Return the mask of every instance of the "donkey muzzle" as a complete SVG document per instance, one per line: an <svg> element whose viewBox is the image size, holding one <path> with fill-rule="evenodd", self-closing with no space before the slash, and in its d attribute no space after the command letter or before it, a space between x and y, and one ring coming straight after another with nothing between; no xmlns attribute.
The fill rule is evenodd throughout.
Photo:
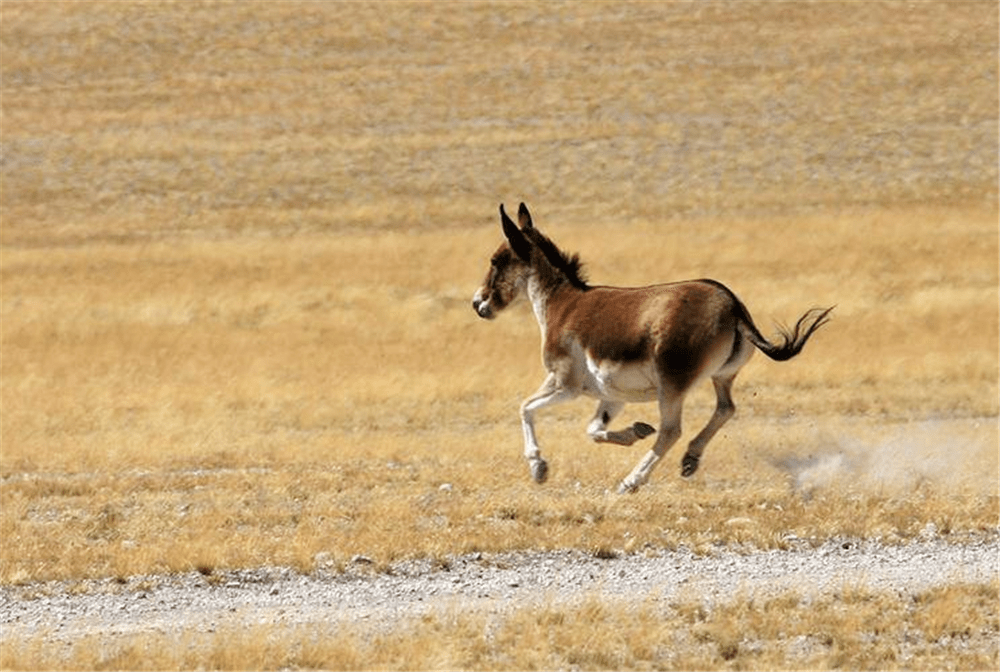
<svg viewBox="0 0 1000 672"><path fill-rule="evenodd" d="M473 300L473 308L480 317L484 319L492 319L494 315L492 308L488 300L483 300L476 297Z"/></svg>
<svg viewBox="0 0 1000 672"><path fill-rule="evenodd" d="M484 319L492 319L495 315L488 297L488 291L481 287L475 294L472 301L473 308L480 317Z"/></svg>

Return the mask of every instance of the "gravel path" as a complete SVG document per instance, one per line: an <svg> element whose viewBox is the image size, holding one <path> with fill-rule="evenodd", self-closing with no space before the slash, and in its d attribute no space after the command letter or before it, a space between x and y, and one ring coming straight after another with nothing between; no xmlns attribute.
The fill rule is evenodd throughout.
<svg viewBox="0 0 1000 672"><path fill-rule="evenodd" d="M473 609L494 613L535 603L570 601L593 595L644 602L650 597L668 601L675 596L697 596L708 602L727 600L741 591L757 594L793 589L805 593L834 591L846 585L913 592L936 585L961 581L987 582L1000 577L1000 540L993 534L991 538L958 545L931 539L903 546L885 546L875 542L831 541L819 547L743 554L726 550L705 557L684 551L624 555L603 559L575 551L462 556L448 563L406 562L393 566L390 572L376 572L366 558L356 558L344 573L316 572L306 576L281 567L202 575L197 573L169 576L136 577L124 582L111 580L64 583L60 582L0 588L0 627L4 639L42 634L65 642L90 633L172 632L185 627L208 631L224 623L360 623L388 627L435 610Z"/></svg>

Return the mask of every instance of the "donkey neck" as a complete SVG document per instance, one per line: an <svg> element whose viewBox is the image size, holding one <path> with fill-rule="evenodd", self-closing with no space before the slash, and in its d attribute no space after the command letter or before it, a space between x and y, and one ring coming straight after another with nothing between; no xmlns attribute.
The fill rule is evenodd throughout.
<svg viewBox="0 0 1000 672"><path fill-rule="evenodd" d="M556 295L566 291L573 292L586 292L589 287L581 275L581 264L577 255L567 255L558 249L550 240L532 228L530 236L534 245L527 282L527 292L540 328L543 342L546 340L548 314L552 298Z"/></svg>
<svg viewBox="0 0 1000 672"><path fill-rule="evenodd" d="M540 279L537 273L533 273L528 277L527 284L527 294L542 335L543 343L546 335L547 313L548 303L551 292Z"/></svg>
<svg viewBox="0 0 1000 672"><path fill-rule="evenodd" d="M540 329L543 342L545 342L547 331L548 313L553 299L556 295L565 292L583 292L568 281L555 281L550 274L541 274L536 271L528 276L526 288L527 294Z"/></svg>

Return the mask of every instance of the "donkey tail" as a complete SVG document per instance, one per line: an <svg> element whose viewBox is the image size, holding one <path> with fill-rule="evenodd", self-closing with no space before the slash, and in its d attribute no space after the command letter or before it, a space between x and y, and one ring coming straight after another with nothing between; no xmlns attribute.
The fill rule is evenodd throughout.
<svg viewBox="0 0 1000 672"><path fill-rule="evenodd" d="M834 307L824 309L820 308L811 309L801 316L792 329L778 326L780 343L771 343L760 333L746 309L740 306L743 310L739 322L739 330L749 341L766 355L776 361L785 361L799 354L812 334L830 320L828 316Z"/></svg>

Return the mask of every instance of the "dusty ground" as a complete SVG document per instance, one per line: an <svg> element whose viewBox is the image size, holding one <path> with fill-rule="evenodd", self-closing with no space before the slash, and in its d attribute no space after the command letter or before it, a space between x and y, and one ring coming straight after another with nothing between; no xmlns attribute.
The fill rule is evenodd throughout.
<svg viewBox="0 0 1000 672"><path fill-rule="evenodd" d="M934 586L962 582L987 582L998 579L1000 539L994 534L962 544L944 543L929 526L924 540L899 547L846 539L830 540L815 548L805 540L789 539L790 550L743 553L726 550L702 557L683 549L599 558L576 551L468 555L446 563L402 563L377 573L362 555L344 573L321 570L306 576L281 567L204 575L194 572L182 575L133 577L126 581L104 580L0 587L0 626L7 635L27 638L44 632L67 643L89 634L123 635L141 632L169 633L184 628L206 631L231 624L363 624L376 628L395 626L402 620L432 613L481 610L494 614L541 602L571 602L594 596L643 603L650 599L667 606L675 599L696 596L710 606L740 594L772 595L789 589L806 596L857 587L896 591L908 595Z"/></svg>

